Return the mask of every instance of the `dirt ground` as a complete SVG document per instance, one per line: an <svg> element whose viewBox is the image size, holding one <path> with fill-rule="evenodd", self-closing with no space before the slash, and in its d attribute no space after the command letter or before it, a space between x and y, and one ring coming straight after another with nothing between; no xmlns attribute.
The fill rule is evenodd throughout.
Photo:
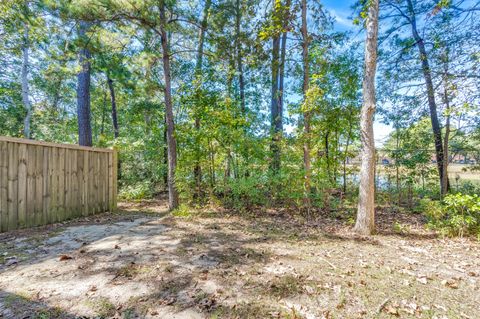
<svg viewBox="0 0 480 319"><path fill-rule="evenodd" d="M420 217L379 212L379 234L371 238L357 237L351 234L347 219L331 216L320 216L314 221L307 221L283 211L257 211L239 216L222 211L208 209L189 217L177 217L167 214L164 202L153 201L134 204L121 204L120 212L51 226L0 235L0 318L289 318L480 318L480 244L474 239L443 239L425 230Z"/></svg>

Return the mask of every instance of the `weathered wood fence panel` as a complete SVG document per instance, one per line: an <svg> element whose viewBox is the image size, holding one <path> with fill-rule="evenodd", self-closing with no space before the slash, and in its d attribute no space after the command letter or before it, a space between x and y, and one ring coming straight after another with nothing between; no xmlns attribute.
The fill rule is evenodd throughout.
<svg viewBox="0 0 480 319"><path fill-rule="evenodd" d="M116 209L117 201L117 155L116 150L95 148L64 144L59 144L7 137L0 137L0 232L52 223L72 218L91 215Z"/></svg>

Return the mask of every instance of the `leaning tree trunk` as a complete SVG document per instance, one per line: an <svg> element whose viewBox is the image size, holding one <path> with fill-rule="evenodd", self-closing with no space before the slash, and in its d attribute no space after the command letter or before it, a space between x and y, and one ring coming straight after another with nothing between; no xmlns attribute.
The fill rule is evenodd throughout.
<svg viewBox="0 0 480 319"><path fill-rule="evenodd" d="M82 47L79 52L79 62L81 69L77 76L78 81L77 86L77 107L78 131L79 145L88 146L92 146L92 137L90 103L90 80L91 70L90 61L91 55L86 43L86 33L89 27L89 23L84 21L80 21L79 28L79 36L84 43L82 43Z"/></svg>
<svg viewBox="0 0 480 319"><path fill-rule="evenodd" d="M311 175L310 147L310 113L308 109L303 110L304 128L303 160L304 168L304 205L308 208L310 208ZM301 5L302 27L301 25L302 43L303 75L303 94L304 108L309 108L306 104L309 87L309 54L308 47L309 45L307 23L307 0L302 0Z"/></svg>
<svg viewBox="0 0 480 319"><path fill-rule="evenodd" d="M365 46L365 62L363 82L363 103L361 113L361 124L360 122L362 148L361 153L360 183L359 188L359 199L356 224L354 229L358 234L369 235L374 232L375 225L374 220L375 214L374 210L375 164L375 150L373 126L373 119L376 105L375 90L375 77L377 60L379 0L371 0L369 3L368 14L366 22L366 28L367 34Z"/></svg>
<svg viewBox="0 0 480 319"><path fill-rule="evenodd" d="M164 87L165 109L167 132L168 171L169 209L177 209L179 205L179 198L175 179L177 159L176 150L175 128L174 124L173 111L171 92L170 54L169 49L168 37L166 29L165 0L159 0L161 45L163 56L162 56L164 76Z"/></svg>
<svg viewBox="0 0 480 319"><path fill-rule="evenodd" d="M30 93L29 90L28 76L29 68L29 29L27 24L25 22L24 27L24 37L22 47L22 61L21 80L22 96L22 100L26 113L24 120L24 137L29 139L31 135L31 121L32 109L31 104L29 98Z"/></svg>
<svg viewBox="0 0 480 319"><path fill-rule="evenodd" d="M427 90L428 103L432 128L434 137L437 165L440 181L440 185L442 185L444 170L443 162L444 158L444 151L442 141L442 133L438 118L436 101L435 100L435 94L428 57L423 39L418 32L416 22L416 18L412 0L407 0L408 9L410 14L410 22L412 30L412 34L416 42L417 47L419 51L419 57L421 62L422 70Z"/></svg>

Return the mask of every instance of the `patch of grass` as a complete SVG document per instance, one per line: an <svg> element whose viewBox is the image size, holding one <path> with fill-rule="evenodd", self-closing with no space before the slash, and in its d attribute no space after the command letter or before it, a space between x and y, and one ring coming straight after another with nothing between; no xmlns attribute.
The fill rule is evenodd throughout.
<svg viewBox="0 0 480 319"><path fill-rule="evenodd" d="M19 292L15 293L17 294L11 294L7 295L4 299L4 305L9 308L14 306L18 303L27 303L31 302L31 299L29 295L25 293Z"/></svg>
<svg viewBox="0 0 480 319"><path fill-rule="evenodd" d="M87 302L87 306L91 308L94 311L101 317L99 318L104 318L115 315L115 306L109 299L104 297L100 297L92 300L88 300Z"/></svg>
<svg viewBox="0 0 480 319"><path fill-rule="evenodd" d="M32 318L35 319L46 319L61 318L62 314L64 314L63 310L61 308L55 307L56 308L48 309L41 309L36 312L33 316Z"/></svg>
<svg viewBox="0 0 480 319"><path fill-rule="evenodd" d="M190 207L184 204L181 204L178 208L173 211L172 210L172 215L177 217L181 217L186 218L191 217L193 212L192 211Z"/></svg>
<svg viewBox="0 0 480 319"><path fill-rule="evenodd" d="M262 262L266 262L270 257L270 253L263 251L259 252L251 248L238 247L240 248L232 248L226 251L222 251L218 256L213 256L218 259L219 259L221 264L226 267L230 267L241 264L258 263Z"/></svg>
<svg viewBox="0 0 480 319"><path fill-rule="evenodd" d="M236 304L230 307L224 306L220 306L212 313L210 317L211 319L230 318L254 319L263 318L271 318L294 319L300 319L304 318L293 309L287 310L280 308L276 308L264 303L258 302L249 302L247 303L242 303Z"/></svg>
<svg viewBox="0 0 480 319"><path fill-rule="evenodd" d="M266 293L267 293L278 298L284 298L289 296L298 295L303 292L303 287L305 284L305 280L301 277L291 275L287 275L282 277L277 278L268 284Z"/></svg>

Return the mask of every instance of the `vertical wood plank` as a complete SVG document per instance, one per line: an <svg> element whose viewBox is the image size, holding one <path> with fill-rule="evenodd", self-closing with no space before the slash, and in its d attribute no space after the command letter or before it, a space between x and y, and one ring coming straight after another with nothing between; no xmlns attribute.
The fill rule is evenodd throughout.
<svg viewBox="0 0 480 319"><path fill-rule="evenodd" d="M17 201L18 209L18 227L23 228L27 226L27 207L26 203L27 199L27 144L20 144L18 147L18 163L17 161L18 169L18 203Z"/></svg>
<svg viewBox="0 0 480 319"><path fill-rule="evenodd" d="M64 213L63 220L68 219L72 217L71 214L72 214L70 205L71 185L71 163L70 154L71 150L69 149L65 149L64 157L65 173L64 195L65 196L64 203Z"/></svg>
<svg viewBox="0 0 480 319"><path fill-rule="evenodd" d="M79 194L78 171L78 151L76 150L72 150L71 155L71 184L72 182L71 191L71 205L72 215L76 217L80 216L79 209Z"/></svg>
<svg viewBox="0 0 480 319"><path fill-rule="evenodd" d="M108 207L110 212L114 211L113 210L113 153L108 153Z"/></svg>
<svg viewBox="0 0 480 319"><path fill-rule="evenodd" d="M18 143L8 143L8 193L7 191L8 200L8 230L12 230L17 229L18 215L18 207L17 203L18 197Z"/></svg>
<svg viewBox="0 0 480 319"><path fill-rule="evenodd" d="M89 204L90 194L90 187L89 189L90 183L90 178L89 180L90 174L90 152L85 150L84 155L84 173L83 186L84 192L83 190L84 196L84 216L88 216L90 211L89 210L90 202Z"/></svg>
<svg viewBox="0 0 480 319"><path fill-rule="evenodd" d="M36 150L35 165L35 198L34 213L36 217L35 224L38 225L44 225L45 223L43 216L43 196L44 192L43 187L43 165L44 147L40 146L35 146Z"/></svg>
<svg viewBox="0 0 480 319"><path fill-rule="evenodd" d="M95 200L94 181L95 177L94 175L95 157L96 153L94 151L90 151L92 152L89 152L89 175L88 173L89 179L88 191L89 197L88 204L88 215L90 215L94 213L94 208L96 203Z"/></svg>
<svg viewBox="0 0 480 319"><path fill-rule="evenodd" d="M107 185L108 179L107 181L108 173L108 161L106 157L109 153L100 153L101 159L101 169L102 171L101 176L102 196L102 212L106 212L108 209Z"/></svg>
<svg viewBox="0 0 480 319"><path fill-rule="evenodd" d="M8 230L8 155L7 142L2 141L0 144L0 231L3 232Z"/></svg>
<svg viewBox="0 0 480 319"><path fill-rule="evenodd" d="M50 147L43 147L43 161L42 165L43 179L43 198L42 217L45 224L50 223L50 219L51 197L51 188L52 178L50 169L51 165L50 158L51 160L51 153L52 151Z"/></svg>
<svg viewBox="0 0 480 319"><path fill-rule="evenodd" d="M118 184L117 186L118 162L118 154L116 149L114 149L112 154L113 154L113 200L113 210L114 212L117 208L117 190Z"/></svg>
<svg viewBox="0 0 480 319"><path fill-rule="evenodd" d="M51 180L51 185L50 190L51 198L49 210L49 223L53 223L58 221L57 217L58 201L59 196L58 191L59 193L58 185L59 181L58 176L58 148L54 147L50 148L49 172Z"/></svg>
<svg viewBox="0 0 480 319"><path fill-rule="evenodd" d="M95 214L99 212L99 198L100 200L99 191L99 154L96 152L94 152L95 156L94 163L94 195L95 201L94 199L95 204L93 212L95 213Z"/></svg>
<svg viewBox="0 0 480 319"><path fill-rule="evenodd" d="M79 199L78 204L79 214L80 216L84 216L84 205L85 201L84 196L84 175L85 151L79 150L77 154L78 157L77 162L77 166L78 188L78 195Z"/></svg>
<svg viewBox="0 0 480 319"><path fill-rule="evenodd" d="M36 226L36 221L37 217L35 214L36 187L36 145L27 145L27 151L26 164L27 168L26 191L26 227Z"/></svg>
<svg viewBox="0 0 480 319"><path fill-rule="evenodd" d="M65 218L65 149L59 148L58 151L58 177L59 175L58 182L58 191L59 197L57 205L58 209L57 212L58 220L62 222Z"/></svg>

